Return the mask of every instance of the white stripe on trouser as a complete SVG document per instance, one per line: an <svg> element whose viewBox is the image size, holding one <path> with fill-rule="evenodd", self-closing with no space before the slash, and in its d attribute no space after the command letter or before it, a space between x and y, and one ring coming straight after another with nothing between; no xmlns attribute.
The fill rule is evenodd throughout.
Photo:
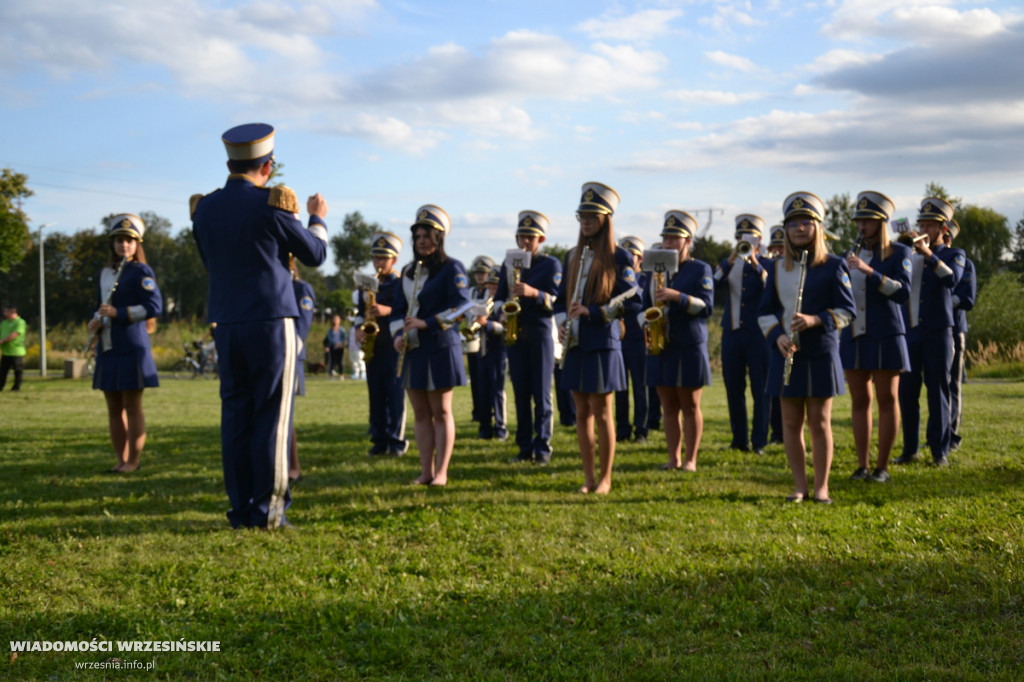
<svg viewBox="0 0 1024 682"><path fill-rule="evenodd" d="M277 528L282 524L284 516L284 507L288 484L288 462L291 414L295 390L296 374L297 339L293 318L284 318L284 360L282 374L281 401L275 433L274 460L274 484L268 511L267 528Z"/></svg>

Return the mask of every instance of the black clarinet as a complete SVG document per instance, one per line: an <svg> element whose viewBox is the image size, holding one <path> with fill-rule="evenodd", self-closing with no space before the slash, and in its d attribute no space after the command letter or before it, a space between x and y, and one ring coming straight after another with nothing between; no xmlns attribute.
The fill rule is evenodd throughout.
<svg viewBox="0 0 1024 682"><path fill-rule="evenodd" d="M114 280L103 301L102 305L109 304L118 286L119 280L125 268L127 261L127 255L121 259L115 272ZM97 339L101 326L91 334L83 353L87 354L90 350ZM98 320L102 318L97 311L93 316L93 320Z"/></svg>

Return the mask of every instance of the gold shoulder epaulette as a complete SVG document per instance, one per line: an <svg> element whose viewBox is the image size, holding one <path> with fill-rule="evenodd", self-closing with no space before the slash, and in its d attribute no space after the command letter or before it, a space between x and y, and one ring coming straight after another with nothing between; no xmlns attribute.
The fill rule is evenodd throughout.
<svg viewBox="0 0 1024 682"><path fill-rule="evenodd" d="M201 194L193 194L190 198L189 202L190 208L190 219L194 217L198 204L205 195Z"/></svg>
<svg viewBox="0 0 1024 682"><path fill-rule="evenodd" d="M283 185L270 187L268 202L270 206L284 210L293 213L299 213L299 205L298 200L293 190Z"/></svg>

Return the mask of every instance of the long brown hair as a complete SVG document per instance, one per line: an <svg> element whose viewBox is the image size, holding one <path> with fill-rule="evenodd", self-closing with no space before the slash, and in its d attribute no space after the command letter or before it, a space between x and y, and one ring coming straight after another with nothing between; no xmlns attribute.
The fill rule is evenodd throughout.
<svg viewBox="0 0 1024 682"><path fill-rule="evenodd" d="M808 267L815 267L825 262L829 253L825 240L823 225L821 221L811 218L815 226L815 233L814 238L809 247L808 262ZM790 272L799 260L796 256L795 249L792 245L790 239L787 228L785 235L784 269Z"/></svg>
<svg viewBox="0 0 1024 682"><path fill-rule="evenodd" d="M569 254L568 279L566 294L568 302L575 299L575 286L583 245L589 245L594 255L583 298L586 304L603 305L610 300L617 276L615 261L616 244L613 231L612 216L608 214L598 214L603 217L601 229L592 237L586 238L580 228L577 245Z"/></svg>
<svg viewBox="0 0 1024 682"><path fill-rule="evenodd" d="M878 229L878 241L877 245L878 251L882 260L888 259L892 254L892 249L887 222L886 220L878 218L872 220L876 220L879 224Z"/></svg>
<svg viewBox="0 0 1024 682"><path fill-rule="evenodd" d="M109 250L110 260L108 264L112 269L116 269L121 260L121 256L118 256L114 248L114 239L112 236L109 240ZM136 240L137 246L136 253L128 262L138 262L146 265L147 263L142 243Z"/></svg>

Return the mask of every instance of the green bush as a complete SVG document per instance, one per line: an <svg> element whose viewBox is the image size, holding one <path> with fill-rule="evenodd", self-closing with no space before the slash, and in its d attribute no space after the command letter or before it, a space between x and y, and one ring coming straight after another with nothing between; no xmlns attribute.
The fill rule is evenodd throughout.
<svg viewBox="0 0 1024 682"><path fill-rule="evenodd" d="M978 294L976 305L968 314L969 333L968 341L969 347L976 348L985 344L995 344L1002 349L1012 349L1024 340L1024 285L1014 273L1006 272L999 272L990 277Z"/></svg>

